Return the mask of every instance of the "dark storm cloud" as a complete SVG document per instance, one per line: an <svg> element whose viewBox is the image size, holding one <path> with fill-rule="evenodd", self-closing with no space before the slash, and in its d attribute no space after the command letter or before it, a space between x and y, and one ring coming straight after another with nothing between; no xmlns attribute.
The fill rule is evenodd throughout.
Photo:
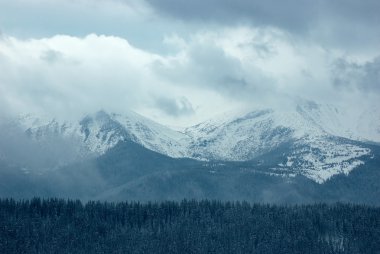
<svg viewBox="0 0 380 254"><path fill-rule="evenodd" d="M184 0L147 0L152 6L161 12L169 15L183 19L213 20L224 23L228 23L244 19L252 21L258 24L271 25L288 28L292 30L301 30L310 25L317 19L326 16L344 17L359 22L370 23L379 22L379 17L378 12L380 8L380 2L376 0L368 0L364 1L354 0L338 0L332 1L328 0L312 1L286 0L281 1L271 0L264 1L260 0L207 0L209 1L197 0L190 1Z"/></svg>
<svg viewBox="0 0 380 254"><path fill-rule="evenodd" d="M317 34L318 39L323 40L327 39L332 40L339 40L339 37L350 38L346 43L350 43L365 40L372 40L380 38L380 29L377 28L380 23L380 1L376 0L368 0L364 1L356 0L338 0L332 1L328 0L310 1L288 0L279 1L271 0L264 1L260 0L207 0L209 1L197 0L190 1L184 0L147 0L159 13L184 20L209 21L221 24L233 25L240 22L250 23L256 26L272 26L280 28L296 34ZM372 33L367 33L369 29Z"/></svg>
<svg viewBox="0 0 380 254"><path fill-rule="evenodd" d="M197 0L192 1L180 0L147 0L151 5L159 11L168 15L186 20L193 20L214 21L224 23L228 23L245 20L254 22L258 24L282 26L294 29L303 29L308 24L298 21L306 20L313 15L313 10L312 6L316 3L305 1L289 0L280 2L272 0L267 1L245 0L211 0L207 1ZM297 11L301 9L304 11Z"/></svg>
<svg viewBox="0 0 380 254"><path fill-rule="evenodd" d="M165 97L161 97L156 100L156 106L161 110L167 114L176 117L194 114L194 110L191 103L185 98L183 97L179 99L174 99Z"/></svg>
<svg viewBox="0 0 380 254"><path fill-rule="evenodd" d="M367 92L380 92L380 57L376 57L374 60L366 62L362 64L342 59L337 60L332 69L333 83L337 88L346 89L358 88L359 90Z"/></svg>

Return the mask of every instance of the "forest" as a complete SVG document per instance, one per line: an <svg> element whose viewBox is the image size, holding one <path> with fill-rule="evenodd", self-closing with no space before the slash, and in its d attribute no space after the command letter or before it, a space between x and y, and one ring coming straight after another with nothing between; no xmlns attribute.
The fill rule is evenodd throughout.
<svg viewBox="0 0 380 254"><path fill-rule="evenodd" d="M291 205L250 204L246 202L198 201L192 200L138 203L140 202L126 202L112 203L91 201L84 203L78 200L48 199L33 198L28 200L0 199L0 253L277 253L351 253L380 253L380 207L339 203L333 204Z"/></svg>

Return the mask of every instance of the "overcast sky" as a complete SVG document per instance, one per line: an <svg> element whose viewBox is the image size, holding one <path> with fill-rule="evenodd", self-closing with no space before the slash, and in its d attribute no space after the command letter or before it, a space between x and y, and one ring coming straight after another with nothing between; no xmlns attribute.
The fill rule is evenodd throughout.
<svg viewBox="0 0 380 254"><path fill-rule="evenodd" d="M325 103L337 103L348 106L363 107L368 104L380 107L380 0L321 0L315 1L285 0L281 1L267 0L41 0L0 0L0 111L15 114L33 112L65 117L76 117L102 109L118 113L133 110L168 125L190 125L224 111L244 107L283 107L284 98L303 98Z"/></svg>

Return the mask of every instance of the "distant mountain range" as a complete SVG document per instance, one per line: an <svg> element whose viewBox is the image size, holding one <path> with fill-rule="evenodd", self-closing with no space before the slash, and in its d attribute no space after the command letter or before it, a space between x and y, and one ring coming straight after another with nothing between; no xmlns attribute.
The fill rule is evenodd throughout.
<svg viewBox="0 0 380 254"><path fill-rule="evenodd" d="M72 196L76 193L81 198L123 199L127 198L156 199L189 197L220 198L251 198L258 193L262 195L264 191L275 201L287 200L278 190L279 184L291 194L294 190L294 183L309 182L317 189L322 189L336 179L346 177L363 168L379 171L380 113L378 109L368 112L353 113L337 107L308 101L303 101L285 109L268 108L229 112L178 132L133 112L122 115L100 111L94 114L88 115L79 121L62 121L31 115L25 115L10 119L2 119L0 123L0 172L4 176L0 183L0 195L22 195L38 194ZM299 186L297 194L288 200L295 201L298 199L310 201L323 199L319 190L312 194L303 193ZM242 185L246 189L246 195L241 193ZM273 198L270 188L279 196ZM266 197L257 198L258 201L267 201ZM19 189L17 182L22 183L23 187ZM12 183L6 183L3 179L8 179ZM30 186L30 193L24 188ZM166 185L172 188L164 191ZM252 179L250 188L248 179Z"/></svg>

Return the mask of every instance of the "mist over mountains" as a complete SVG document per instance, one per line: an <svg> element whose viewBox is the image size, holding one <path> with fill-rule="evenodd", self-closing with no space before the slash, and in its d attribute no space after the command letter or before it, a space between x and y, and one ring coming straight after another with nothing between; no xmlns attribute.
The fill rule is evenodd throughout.
<svg viewBox="0 0 380 254"><path fill-rule="evenodd" d="M379 144L380 137L378 115L358 114L355 120L349 112L335 106L308 101L301 101L292 109L281 110L273 108L229 112L191 127L175 130L162 125L131 111L123 115L101 111L88 115L77 121L61 121L28 114L2 121L0 145L1 179L0 192L2 196L32 197L37 195L46 196L74 197L84 199L122 200L126 199L153 200L192 198L208 198L290 203L325 201L344 201L377 203L378 182Z"/></svg>

